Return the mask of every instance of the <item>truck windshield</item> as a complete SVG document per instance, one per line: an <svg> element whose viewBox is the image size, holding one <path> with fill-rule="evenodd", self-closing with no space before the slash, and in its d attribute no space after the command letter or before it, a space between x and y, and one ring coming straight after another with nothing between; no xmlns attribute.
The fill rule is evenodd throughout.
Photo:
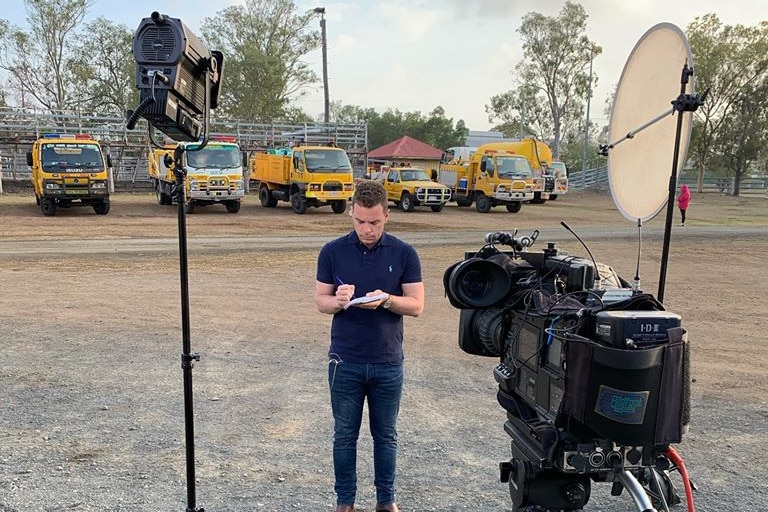
<svg viewBox="0 0 768 512"><path fill-rule="evenodd" d="M237 146L220 146L208 145L199 151L191 150L187 151L187 163L190 167L197 168L212 168L221 169L239 167L241 164L241 154Z"/></svg>
<svg viewBox="0 0 768 512"><path fill-rule="evenodd" d="M41 163L44 170L50 172L86 172L90 170L104 170L104 165L101 151L99 146L95 144L73 143L47 143L42 145L41 152Z"/></svg>
<svg viewBox="0 0 768 512"><path fill-rule="evenodd" d="M496 158L496 167L499 177L508 179L517 178L528 178L532 176L532 173L528 162L525 158L500 156Z"/></svg>
<svg viewBox="0 0 768 512"><path fill-rule="evenodd" d="M401 178L403 182L410 181L430 181L430 179L426 172L420 169L414 169L416 170L401 171Z"/></svg>
<svg viewBox="0 0 768 512"><path fill-rule="evenodd" d="M560 178L567 176L567 172L565 164L562 162L557 161L553 161L550 165L550 169L553 173L555 177Z"/></svg>
<svg viewBox="0 0 768 512"><path fill-rule="evenodd" d="M307 150L304 152L307 169L310 172L347 173L351 171L351 165L347 156L343 150L333 149L317 149L315 150Z"/></svg>

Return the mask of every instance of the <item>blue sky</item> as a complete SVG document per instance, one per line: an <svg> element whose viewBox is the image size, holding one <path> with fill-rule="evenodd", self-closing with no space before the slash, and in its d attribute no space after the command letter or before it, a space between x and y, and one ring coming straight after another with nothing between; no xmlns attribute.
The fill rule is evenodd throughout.
<svg viewBox="0 0 768 512"><path fill-rule="evenodd" d="M331 100L375 109L382 112L388 108L427 113L438 105L443 106L448 117L465 120L470 129L483 130L490 128L484 108L491 97L514 87L511 71L523 56L517 32L522 16L533 10L554 17L563 6L564 1L544 0L408 0L324 2L295 1L299 8L308 10L321 5L326 8L328 47L329 96ZM696 1L662 0L634 0L629 2L610 0L581 0L589 16L587 35L603 48L603 54L594 60L594 69L599 79L592 101L590 118L599 125L606 125L605 101L620 77L624 64L635 44L648 29L660 22L670 22L683 29L697 16L715 12L725 24L755 25L768 17L768 3L764 0L700 0ZM96 0L90 17L103 16L133 29L154 10L180 18L197 33L203 19L238 1L175 0L162 2L143 0L120 2L113 0ZM26 13L23 0L4 0L1 17L19 26L25 26ZM323 105L322 81L299 104L312 115L322 117ZM306 61L322 76L321 54L319 50L308 55ZM679 92L671 91L670 100Z"/></svg>

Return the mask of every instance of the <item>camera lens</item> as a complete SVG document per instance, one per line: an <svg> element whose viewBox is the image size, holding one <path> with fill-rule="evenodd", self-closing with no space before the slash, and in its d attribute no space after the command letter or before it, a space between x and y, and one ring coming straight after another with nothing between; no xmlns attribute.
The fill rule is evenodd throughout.
<svg viewBox="0 0 768 512"><path fill-rule="evenodd" d="M511 284L511 280L505 269L496 263L478 258L471 258L460 263L454 267L448 280L447 293L466 308L483 308L492 306L503 300L509 292Z"/></svg>

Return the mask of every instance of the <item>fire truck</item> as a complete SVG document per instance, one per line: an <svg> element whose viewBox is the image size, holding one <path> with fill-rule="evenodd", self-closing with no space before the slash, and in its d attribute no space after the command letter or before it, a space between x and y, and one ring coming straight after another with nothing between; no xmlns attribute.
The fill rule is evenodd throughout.
<svg viewBox="0 0 768 512"><path fill-rule="evenodd" d="M250 176L251 188L258 190L261 205L265 207L276 207L279 201L288 201L296 214L305 214L307 207L318 207L330 205L333 212L339 214L346 210L347 201L352 197L354 190L354 179L352 167L345 150L331 146L315 146L306 145L289 148L271 149L253 154L250 163Z"/></svg>
<svg viewBox="0 0 768 512"><path fill-rule="evenodd" d="M100 143L87 134L72 135L52 133L47 133L34 142L31 150L27 154L27 163L31 168L36 201L45 216L54 216L59 208L66 208L74 206L91 206L96 214L105 215L110 211L109 190L109 169L111 165L111 158L104 152Z"/></svg>
<svg viewBox="0 0 768 512"><path fill-rule="evenodd" d="M202 150L198 150L199 142L183 142L183 164L186 170L185 187L185 211L192 214L196 207L223 203L229 213L237 213L240 209L242 199L245 195L243 171L243 156L235 136L212 136ZM148 160L148 176L154 185L159 205L169 205L173 203L176 181L173 158L176 144L169 144L159 148L151 148Z"/></svg>
<svg viewBox="0 0 768 512"><path fill-rule="evenodd" d="M492 207L504 205L509 213L520 212L523 202L533 199L533 190L531 184L532 173L527 159L522 156L510 153L501 149L495 148L493 144L486 144L478 147L468 161L456 160L441 165L438 180L452 189L452 199L460 206L470 206L474 201L477 212L488 213Z"/></svg>

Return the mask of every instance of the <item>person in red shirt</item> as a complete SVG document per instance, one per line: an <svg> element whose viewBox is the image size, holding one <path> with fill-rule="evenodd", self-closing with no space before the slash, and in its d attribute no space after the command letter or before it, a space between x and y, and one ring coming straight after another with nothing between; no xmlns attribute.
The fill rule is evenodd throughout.
<svg viewBox="0 0 768 512"><path fill-rule="evenodd" d="M681 226L685 226L686 216L686 212L691 201L691 196L689 188L687 185L683 184L681 187L677 200L678 207L680 211L681 215Z"/></svg>

